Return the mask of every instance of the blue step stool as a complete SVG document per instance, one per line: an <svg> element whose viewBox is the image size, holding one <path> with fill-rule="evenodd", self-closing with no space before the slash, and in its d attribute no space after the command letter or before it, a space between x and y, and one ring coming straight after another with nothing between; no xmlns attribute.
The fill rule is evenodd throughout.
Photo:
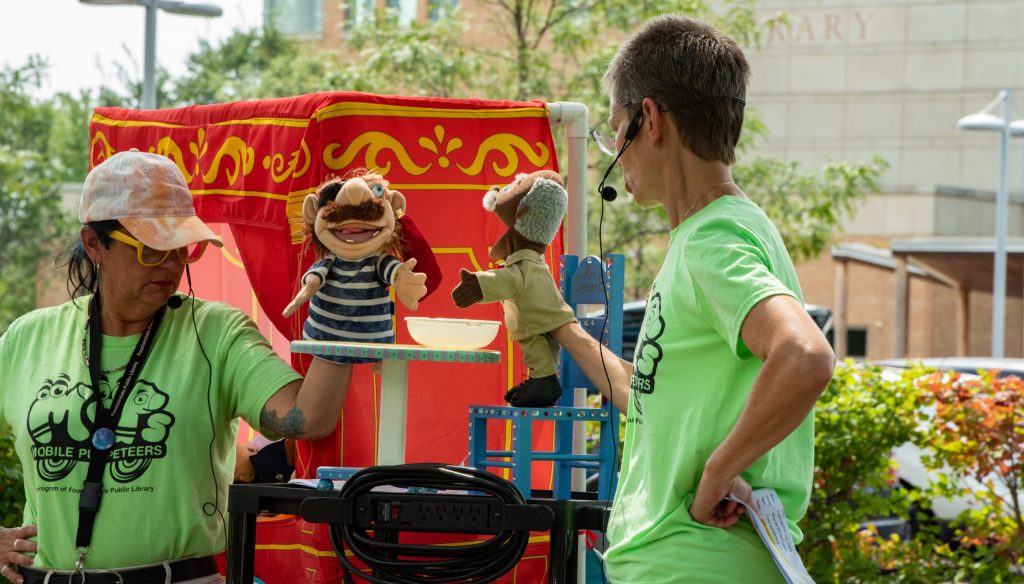
<svg viewBox="0 0 1024 584"><path fill-rule="evenodd" d="M599 472L597 498L604 500L612 499L617 481L618 437L619 414L608 399L601 408L579 407L586 404L574 404L575 388L585 388L589 394L598 392L564 349L560 355L560 377L563 393L558 406L547 408L519 408L508 406L469 406L469 465L478 469L511 468L511 480L527 498L531 496L532 461L552 461L554 465L553 497L564 501L571 498L571 477L573 468L582 468ZM580 305L608 305L608 318L603 310L598 316L579 318L581 327L617 355L622 355L622 301L624 282L624 255L609 253L603 266L597 257L589 256L580 261L576 256L564 255L561 260L560 285L565 302L575 309ZM573 428L577 423L599 423L599 445L597 454L573 453ZM487 420L501 420L512 425L512 450L487 450ZM534 451L532 447L533 423L540 421L554 422L554 451Z"/></svg>

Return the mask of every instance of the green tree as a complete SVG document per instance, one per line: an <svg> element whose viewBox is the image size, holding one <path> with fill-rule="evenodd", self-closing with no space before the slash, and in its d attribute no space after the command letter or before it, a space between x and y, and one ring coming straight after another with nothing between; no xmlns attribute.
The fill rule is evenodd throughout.
<svg viewBox="0 0 1024 584"><path fill-rule="evenodd" d="M308 82L314 85L298 85L286 93L266 91L268 86L274 84L273 75L289 70L288 63L294 63L302 53L296 43L271 26L261 30L237 31L218 45L212 45L206 41L201 41L198 51L188 58L185 75L168 82L169 105L204 104L292 95L297 95L314 89L316 76ZM297 81L299 76L289 75L290 80Z"/></svg>
<svg viewBox="0 0 1024 584"><path fill-rule="evenodd" d="M66 211L61 208L60 183L54 179L48 163L42 155L28 150L15 150L5 145L0 145L0 274L0 333L4 332L12 320L34 308L36 304L35 285L37 269L43 260L54 255L53 242L63 240L67 231Z"/></svg>
<svg viewBox="0 0 1024 584"><path fill-rule="evenodd" d="M349 55L334 81L340 87L359 91L443 97L476 96L480 89L488 85L487 79L481 77L483 60L475 50L463 45L462 39L466 30L466 25L456 13L438 21L401 26L396 13L386 11L366 25L355 28L347 36L347 49L344 54Z"/></svg>
<svg viewBox="0 0 1024 584"><path fill-rule="evenodd" d="M65 239L69 229L66 211L61 208L60 181L69 174L77 171L75 157L56 154L67 147L57 136L63 128L76 127L83 152L87 144L82 120L70 122L76 116L74 108L64 109L72 100L57 102L35 99L30 95L45 79L46 62L33 57L24 67L0 70L0 111L4 112L5 132L0 135L0 335L4 334L12 320L36 307L36 276L38 267L54 254L53 243ZM24 498L21 469L10 436L0 437L0 525L20 525Z"/></svg>
<svg viewBox="0 0 1024 584"><path fill-rule="evenodd" d="M458 11L449 11L436 21L401 25L395 14L382 10L376 17L345 32L341 49L330 53L302 46L274 29L239 31L218 45L202 43L183 76L161 84L162 105L180 105L287 96L321 91L348 90L376 93L502 99L542 99L548 101L579 101L588 106L593 121L608 114L607 96L599 80L620 39L649 17L668 12L679 12L710 21L733 36L742 46L756 47L764 31L786 17L779 14L761 22L755 14L755 0L736 0L714 3L704 0L648 0L638 5L630 0L482 0L490 19L487 25L502 42L497 50L467 45L466 23ZM839 234L842 218L869 192L875 191L887 164L879 159L853 163L834 161L817 170L801 169L797 164L755 156L756 148L768 133L755 106L748 107L735 175L742 187L776 223L795 261L812 258L823 252ZM626 295L628 299L643 298L658 268L668 230L663 210L643 210L627 203L625 195L620 202L603 206L595 196L589 208L589 253L623 253L630 259ZM589 160L595 176L611 161L592 148ZM131 96L119 99L133 103L137 90L123 66L118 73ZM624 193L618 173L613 172L611 183ZM100 102L117 101L118 95L100 94Z"/></svg>
<svg viewBox="0 0 1024 584"><path fill-rule="evenodd" d="M12 319L36 307L35 278L38 265L46 258L53 256L55 242L64 241L69 230L68 213L61 208L60 184L80 161L72 159L65 161L56 155L53 138L57 119L61 124L75 115L64 110L61 116L54 116L54 102L32 98L30 93L38 88L45 76L46 62L33 57L25 66L16 69L6 68L0 72L0 109L4 114L7 131L0 135L0 333L5 332ZM79 139L86 138L83 131Z"/></svg>

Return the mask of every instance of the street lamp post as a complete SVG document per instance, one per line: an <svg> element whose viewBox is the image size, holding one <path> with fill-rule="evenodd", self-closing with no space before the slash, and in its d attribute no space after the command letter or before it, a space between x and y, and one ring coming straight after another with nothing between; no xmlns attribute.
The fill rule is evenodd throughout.
<svg viewBox="0 0 1024 584"><path fill-rule="evenodd" d="M172 13L185 15L209 17L220 17L223 12L221 7L217 5L170 0L78 0L86 4L109 5L138 5L146 7L143 92L141 105L142 109L156 109L155 69L156 23L157 10L162 10Z"/></svg>
<svg viewBox="0 0 1024 584"><path fill-rule="evenodd" d="M995 213L996 241L993 275L992 351L993 358L1004 358L1007 255L1008 184L1007 186L1009 140L1011 135L1024 135L1024 119L1010 123L1012 99L1009 90L1002 90L994 101L979 112L962 117L958 122L958 128L969 130L1000 131L1000 144ZM1001 118L992 114L988 111L1001 102Z"/></svg>

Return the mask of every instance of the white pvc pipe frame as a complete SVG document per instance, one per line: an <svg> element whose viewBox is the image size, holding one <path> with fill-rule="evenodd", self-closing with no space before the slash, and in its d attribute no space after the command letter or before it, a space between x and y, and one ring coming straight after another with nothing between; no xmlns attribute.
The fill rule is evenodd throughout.
<svg viewBox="0 0 1024 584"><path fill-rule="evenodd" d="M587 245L587 202L586 198L587 174L587 142L589 138L588 109L584 104L575 102L554 102L546 104L549 112L549 119L552 127L560 126L565 127L568 147L568 162L565 168L569 204L564 239L565 253L582 257L586 255Z"/></svg>
<svg viewBox="0 0 1024 584"><path fill-rule="evenodd" d="M567 151L566 180L569 204L563 240L565 253L582 258L587 253L587 146L589 138L588 109L584 104L576 102L553 102L546 104L549 112L550 125L565 127L568 147ZM577 540L577 583L586 582L586 561L584 540ZM573 452L585 452L585 437L583 424L574 428L573 437ZM585 491L585 475L582 469L576 469L573 473L571 489L575 491ZM586 391L576 391L574 387L574 407L586 407Z"/></svg>

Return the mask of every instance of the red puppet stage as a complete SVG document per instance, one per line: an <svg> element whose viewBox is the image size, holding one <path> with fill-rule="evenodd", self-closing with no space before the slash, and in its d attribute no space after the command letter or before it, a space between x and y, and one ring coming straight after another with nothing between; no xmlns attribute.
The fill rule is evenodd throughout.
<svg viewBox="0 0 1024 584"><path fill-rule="evenodd" d="M90 161L93 166L118 151L136 148L165 155L174 160L189 181L198 215L220 232L226 244L219 256L210 253L193 268L193 287L200 298L225 301L249 313L283 358L289 359L288 342L300 336L305 310L287 320L280 316L313 256L302 247L301 203L327 177L359 168L375 169L408 198L408 214L432 249L438 268L426 270L421 259L416 270L428 271L430 294L413 314L397 304L397 342L413 343L404 326L404 315L502 320L500 304L480 305L460 311L449 298L460 268L478 270L493 267L487 256L488 247L505 229L499 220L481 207L482 196L490 186L509 183L517 173L557 167L547 108L540 102L507 102L380 96L345 92L154 111L97 108L90 126ZM502 351L502 364L410 363L406 461L464 462L467 449L467 407L471 404L501 404L503 392L526 376L516 348L504 328L489 349ZM368 365L356 365L346 405L335 433L325 440L297 444L296 475L313 477L318 466L366 466L375 464L380 382ZM256 574L270 584L307 579L318 582L339 582L334 555L321 527L286 516L261 523ZM523 562L503 582L546 582L546 534L535 534ZM548 264L556 270L563 245L560 236L548 249ZM536 488L550 488L550 473L534 470ZM492 436L492 447L508 449L509 434ZM302 371L305 361L292 358L292 364ZM409 254L430 256L413 246ZM550 448L550 433L540 438Z"/></svg>

